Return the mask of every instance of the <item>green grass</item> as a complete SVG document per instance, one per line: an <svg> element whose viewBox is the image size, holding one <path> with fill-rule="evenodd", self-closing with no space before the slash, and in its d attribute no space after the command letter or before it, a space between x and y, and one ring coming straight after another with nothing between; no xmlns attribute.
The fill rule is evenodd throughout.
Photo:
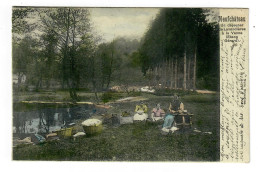
<svg viewBox="0 0 260 172"><path fill-rule="evenodd" d="M46 143L42 145L27 145L19 146L13 149L13 160L66 160L89 161L219 161L219 114L218 95L214 94L196 94L194 95L184 95L181 99L184 103L186 109L194 114L193 121L193 126L192 130L181 130L172 134L166 135L162 135L160 130L162 123L158 122L156 123L146 122L123 125L116 128L114 127L107 128L99 135L91 137L84 137L74 141L72 139L68 139ZM150 99L144 102L148 105L149 112L157 102L161 103L163 108L167 109L171 100L171 97L163 96L157 96L150 94L141 94ZM133 113L136 102L127 102L129 103L113 104L113 108L109 109L110 114L114 112L119 113L123 111L128 111ZM195 128L203 132L200 133L193 132L194 127ZM205 134L204 132L212 132L212 134Z"/></svg>
<svg viewBox="0 0 260 172"><path fill-rule="evenodd" d="M211 135L183 133L179 132L164 136L160 132L158 128L159 123L136 123L138 124L126 125L115 128L106 130L100 135L87 138L88 137L81 138L75 141L71 140L65 140L50 142L43 145L37 146L30 145L26 146L21 146L14 149L14 160L59 160L96 161L109 161L113 160L122 161L204 161L218 161L216 145L217 141L215 134Z"/></svg>
<svg viewBox="0 0 260 172"><path fill-rule="evenodd" d="M121 98L127 96L123 93L111 92L106 92L102 94L101 99L103 103L106 103L110 101L114 101Z"/></svg>
<svg viewBox="0 0 260 172"><path fill-rule="evenodd" d="M167 89L157 89L155 93L154 94L158 96L172 96L176 94L177 95L183 97L181 96L190 95L198 95L198 93L193 91L187 90L186 91L180 90L169 89L165 88Z"/></svg>

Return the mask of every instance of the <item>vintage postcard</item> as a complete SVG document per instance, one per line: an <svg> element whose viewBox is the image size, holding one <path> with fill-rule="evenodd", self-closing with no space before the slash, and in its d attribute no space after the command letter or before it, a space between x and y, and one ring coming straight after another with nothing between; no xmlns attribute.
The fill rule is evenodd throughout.
<svg viewBox="0 0 260 172"><path fill-rule="evenodd" d="M248 61L249 57L248 38L249 33L248 29L249 17L248 9L234 8L132 8L128 7L122 8L52 7L14 6L12 10L12 81L13 87L12 156L13 160L66 161L112 161L199 162L249 162L249 84Z"/></svg>

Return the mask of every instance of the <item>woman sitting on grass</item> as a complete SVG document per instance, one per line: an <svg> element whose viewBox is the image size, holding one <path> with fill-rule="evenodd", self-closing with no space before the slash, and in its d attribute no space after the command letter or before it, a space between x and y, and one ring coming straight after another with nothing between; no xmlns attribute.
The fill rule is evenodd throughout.
<svg viewBox="0 0 260 172"><path fill-rule="evenodd" d="M148 117L147 111L148 109L146 105L145 105L141 100L140 105L136 105L136 109L135 110L136 114L134 115L133 120L138 121L142 121L147 119Z"/></svg>
<svg viewBox="0 0 260 172"><path fill-rule="evenodd" d="M167 131L167 132L172 128L174 120L174 116L178 114L179 113L183 112L184 108L184 104L180 101L178 96L176 95L174 95L173 101L174 102L170 103L169 110L170 113L166 115L165 119L164 120L163 128L162 129L163 131ZM177 130L176 126L174 129L173 127L173 130Z"/></svg>
<svg viewBox="0 0 260 172"><path fill-rule="evenodd" d="M162 108L161 110L160 104L157 104L155 109L154 107L151 114L151 120L154 121L163 120L165 116L165 112Z"/></svg>

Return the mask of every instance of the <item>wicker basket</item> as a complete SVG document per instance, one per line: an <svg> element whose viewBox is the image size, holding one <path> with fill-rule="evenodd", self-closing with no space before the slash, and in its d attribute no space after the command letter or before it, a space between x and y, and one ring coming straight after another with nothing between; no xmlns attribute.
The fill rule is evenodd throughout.
<svg viewBox="0 0 260 172"><path fill-rule="evenodd" d="M71 137L73 133L72 134L73 128L66 128L64 129L63 129L56 131L57 135L61 138L67 138Z"/></svg>
<svg viewBox="0 0 260 172"><path fill-rule="evenodd" d="M102 132L103 128L102 122L99 120L95 119L97 122L96 122L92 124L86 124L88 125L84 124L90 120L87 120L82 123L82 125L84 130L87 136L88 135L93 135L98 134ZM93 120L93 119L89 119L92 120Z"/></svg>

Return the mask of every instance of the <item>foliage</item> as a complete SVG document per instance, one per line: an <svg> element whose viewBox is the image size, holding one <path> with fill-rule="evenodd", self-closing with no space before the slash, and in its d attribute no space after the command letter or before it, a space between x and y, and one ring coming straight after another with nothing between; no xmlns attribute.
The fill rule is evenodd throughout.
<svg viewBox="0 0 260 172"><path fill-rule="evenodd" d="M182 96L187 95L196 95L199 93L192 91L188 90L182 91L184 90L177 90L169 89L165 88L167 89L157 89L154 94L158 96L174 96L175 94L182 97Z"/></svg>
<svg viewBox="0 0 260 172"><path fill-rule="evenodd" d="M123 94L119 93L111 92L106 92L102 94L101 99L103 103L107 103L107 102L116 100L123 97Z"/></svg>
<svg viewBox="0 0 260 172"><path fill-rule="evenodd" d="M207 14L205 10L198 8L187 8L183 9L175 8L168 8L166 9L162 9L150 26L143 39L142 45L138 53L133 54L134 60L134 64L139 63L142 68L142 71L145 75L149 69L153 69L158 66L159 66L168 61L177 59L179 64L178 66L182 71L183 75L183 69L184 61L184 57L192 60L194 57L194 51L197 56L197 63L193 63L197 68L197 72L196 77L203 78L206 74L213 78L218 78L218 60L219 58L218 53L219 49L218 36L218 28L216 23L210 23L206 20ZM213 89L217 88L213 86L206 85L202 86ZM211 85L219 85L217 80Z"/></svg>
<svg viewBox="0 0 260 172"><path fill-rule="evenodd" d="M12 19L12 32L15 33L21 34L23 33L27 33L31 31L35 28L35 25L31 24L28 23L28 20L26 20L29 15L35 12L35 10L29 7L19 8L20 7L15 7L13 8Z"/></svg>
<svg viewBox="0 0 260 172"><path fill-rule="evenodd" d="M71 99L75 101L79 100L78 91L83 88L93 91L96 96L96 100L99 101L98 94L99 91L106 91L112 86L119 86L124 87L127 94L129 86L146 86L149 81L149 87L154 77L154 73L156 66L163 66L164 63L178 59L178 66L179 80L182 81L183 61L184 51L191 62L194 57L194 51L197 50L197 75L198 79L197 86L204 89L217 89L218 75L218 35L216 23L208 23L206 20L206 13L201 9L162 9L150 26L141 41L134 39L133 40L119 37L110 42L100 43L100 37L94 33L91 24L89 11L85 8L52 8L14 7L12 19L13 25L13 74L17 74L20 81L23 76L26 76L26 82L24 87L19 81L18 88L25 88L37 90L46 89L64 89L68 90Z"/></svg>
<svg viewBox="0 0 260 172"><path fill-rule="evenodd" d="M14 73L18 72L22 72L27 74L28 82L36 87L36 90L44 84L48 88L52 80L61 82L62 88L68 87L70 95L73 100L79 100L76 91L79 87L81 82L86 76L88 65L88 59L93 56L94 49L96 44L91 31L89 19L89 14L87 9L77 8L15 8L13 11L13 27L17 28L16 20L20 21L25 20L34 14L38 16L37 21L31 25L37 24L36 30L40 34L30 42L27 37L21 37L21 43L17 42L13 42L14 49L14 69L15 69ZM24 55L18 52L19 49L26 50ZM28 46L33 43L37 44L38 47ZM24 23L20 25L26 28L28 23ZM27 52L32 52L35 54L28 56ZM27 41L30 44L22 44ZM27 35L34 35L29 33ZM23 59L24 61L18 60Z"/></svg>

